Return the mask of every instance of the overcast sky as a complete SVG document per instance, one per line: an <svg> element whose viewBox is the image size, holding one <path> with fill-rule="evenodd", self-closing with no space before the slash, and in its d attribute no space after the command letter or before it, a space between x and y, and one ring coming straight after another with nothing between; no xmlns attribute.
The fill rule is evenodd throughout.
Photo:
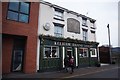
<svg viewBox="0 0 120 80"><path fill-rule="evenodd" d="M96 32L97 30L96 34L97 42L101 43L100 44L99 46L101 45L105 45L109 43L108 40L108 31L107 24L111 25L110 26L111 45L115 47L119 46L118 45L118 1L120 0L43 0L54 4L55 4L68 9L79 13L87 16L97 20L96 23L97 28Z"/></svg>

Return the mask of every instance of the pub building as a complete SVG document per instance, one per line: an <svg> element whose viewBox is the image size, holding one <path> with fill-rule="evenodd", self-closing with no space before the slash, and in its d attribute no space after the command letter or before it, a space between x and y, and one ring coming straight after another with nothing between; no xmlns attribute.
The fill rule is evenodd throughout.
<svg viewBox="0 0 120 80"><path fill-rule="evenodd" d="M96 62L100 61L99 60L98 47L99 43L97 42L96 41L96 26L95 24L96 20L81 14L75 12L64 8L54 4L49 3L49 2L42 1L40 2L39 15L38 33L39 39L38 37L37 54L37 68L38 72L47 71L60 70L64 68L64 59L66 55L74 56L75 63L75 67L77 68L86 67L95 66Z"/></svg>

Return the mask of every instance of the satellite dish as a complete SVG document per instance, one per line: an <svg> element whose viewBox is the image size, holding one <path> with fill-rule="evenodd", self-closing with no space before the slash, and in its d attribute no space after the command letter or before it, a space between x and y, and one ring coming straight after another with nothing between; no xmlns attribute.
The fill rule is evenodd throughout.
<svg viewBox="0 0 120 80"><path fill-rule="evenodd" d="M46 31L49 31L50 29L50 23L47 23L43 26Z"/></svg>

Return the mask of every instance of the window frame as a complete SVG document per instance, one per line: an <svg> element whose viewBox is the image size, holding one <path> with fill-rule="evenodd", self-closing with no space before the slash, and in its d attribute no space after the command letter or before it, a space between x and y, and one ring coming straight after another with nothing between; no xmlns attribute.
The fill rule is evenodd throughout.
<svg viewBox="0 0 120 80"><path fill-rule="evenodd" d="M92 31L91 29L90 33L91 31L91 36L95 37L94 38L95 41L96 39L96 31Z"/></svg>
<svg viewBox="0 0 120 80"><path fill-rule="evenodd" d="M88 48L80 48L79 49L79 58L85 58L89 57L89 53ZM83 56L80 55L81 54L80 49L82 49L83 52ZM86 49L87 51L86 55L87 53L87 55L86 57L84 53Z"/></svg>
<svg viewBox="0 0 120 80"><path fill-rule="evenodd" d="M60 58L59 53L59 46L53 46L45 45L43 49L44 49L43 52L43 58L46 59L51 58L49 59L56 58ZM51 57L49 57L45 56L45 49L46 47L50 47L50 53ZM52 55L53 47L56 47L57 57L53 57Z"/></svg>
<svg viewBox="0 0 120 80"><path fill-rule="evenodd" d="M63 37L63 28L59 26L54 26L54 36L56 36L56 37ZM59 28L59 30L62 30L60 31L61 33L58 32L55 32L55 28ZM56 36L57 34L58 36ZM61 28L61 29L60 29Z"/></svg>
<svg viewBox="0 0 120 80"><path fill-rule="evenodd" d="M90 48L90 56L93 57L97 57L97 53L96 48ZM93 52L93 49L95 54L93 56L92 50Z"/></svg>
<svg viewBox="0 0 120 80"><path fill-rule="evenodd" d="M88 27L87 24L87 18L82 18L82 26L84 26Z"/></svg>
<svg viewBox="0 0 120 80"><path fill-rule="evenodd" d="M8 5L6 18L8 20L19 22L24 23L29 23L30 17L30 11L31 3L29 2L23 2L29 4L28 9L29 7L28 11L29 9L28 14L21 12L20 13L21 2L15 2L13 3L18 3L18 11L17 11L10 9L9 10L10 3L9 1ZM10 18L8 18L8 12L10 11L18 14L17 19L18 20L14 20ZM24 15L28 17L27 20L28 21L20 21L20 17L19 19L20 15L20 14Z"/></svg>
<svg viewBox="0 0 120 80"><path fill-rule="evenodd" d="M63 24L55 23L54 24L54 36L57 37L64 37L64 25ZM61 30L62 33L60 34L61 33L56 33L55 31L55 27L61 28L62 32ZM62 36L56 36L56 34L59 34Z"/></svg>
<svg viewBox="0 0 120 80"><path fill-rule="evenodd" d="M54 19L62 21L64 21L64 10L58 8L54 8ZM57 14L56 15L56 13L57 13ZM60 14L62 15L59 15Z"/></svg>
<svg viewBox="0 0 120 80"><path fill-rule="evenodd" d="M82 31L83 41L88 41L88 30L84 29Z"/></svg>

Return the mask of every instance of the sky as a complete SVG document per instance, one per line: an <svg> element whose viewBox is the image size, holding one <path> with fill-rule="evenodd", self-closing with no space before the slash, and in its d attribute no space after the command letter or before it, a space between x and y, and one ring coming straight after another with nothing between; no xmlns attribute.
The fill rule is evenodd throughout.
<svg viewBox="0 0 120 80"><path fill-rule="evenodd" d="M104 45L108 45L109 43L108 34L108 30L107 26L109 23L110 31L110 36L111 44L113 47L117 47L118 45L118 4L119 0L43 0L51 3L65 8L76 12L87 16L92 18L96 20L96 28L97 26L96 33L96 39L97 39L96 41L100 43L99 46Z"/></svg>

